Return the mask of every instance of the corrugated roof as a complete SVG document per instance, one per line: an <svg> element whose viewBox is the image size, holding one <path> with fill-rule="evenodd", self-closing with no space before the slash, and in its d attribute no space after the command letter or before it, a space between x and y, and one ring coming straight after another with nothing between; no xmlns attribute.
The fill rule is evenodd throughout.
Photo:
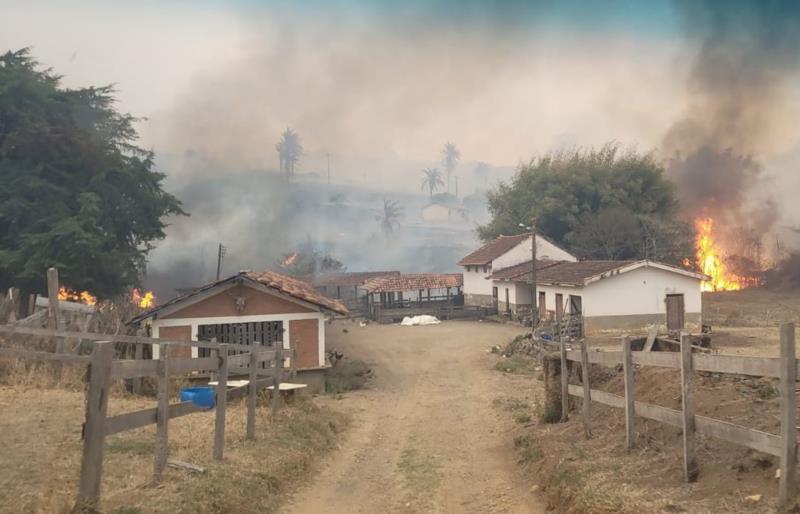
<svg viewBox="0 0 800 514"><path fill-rule="evenodd" d="M500 236L489 242L460 260L458 264L462 266L471 265L485 265L509 251L523 241L530 237L529 233L527 234L521 234L513 236Z"/></svg>
<svg viewBox="0 0 800 514"><path fill-rule="evenodd" d="M367 280L379 277L388 276L395 276L400 275L400 271L372 271L370 272L351 272L333 273L315 276L311 282L314 287L321 287L330 285L351 286L359 286L364 284Z"/></svg>
<svg viewBox="0 0 800 514"><path fill-rule="evenodd" d="M463 285L463 274L402 274L395 276L388 276L371 279L366 282L363 287L371 293L401 292L452 287L459 287Z"/></svg>
<svg viewBox="0 0 800 514"><path fill-rule="evenodd" d="M276 290L276 291L315 305L329 311L344 315L349 312L341 302L326 297L316 292L309 283L273 271L264 271L260 272L242 272L224 279L210 283L178 296L139 315L132 319L131 324L148 318L167 307L172 306L220 285L242 279L253 281Z"/></svg>

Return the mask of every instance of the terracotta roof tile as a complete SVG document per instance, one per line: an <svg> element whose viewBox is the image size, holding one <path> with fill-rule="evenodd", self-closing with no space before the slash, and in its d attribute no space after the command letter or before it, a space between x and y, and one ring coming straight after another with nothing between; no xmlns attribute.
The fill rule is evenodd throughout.
<svg viewBox="0 0 800 514"><path fill-rule="evenodd" d="M459 273L457 274L403 274L395 276L390 276L380 277L368 280L364 285L364 289L373 293L416 291L429 288L432 289L452 287L459 287L463 285L463 275Z"/></svg>
<svg viewBox="0 0 800 514"><path fill-rule="evenodd" d="M529 234L521 234L513 236L500 236L489 242L460 260L458 264L462 266L473 265L485 265L507 252L531 236Z"/></svg>
<svg viewBox="0 0 800 514"><path fill-rule="evenodd" d="M559 284L581 286L585 285L585 281L591 277L617 269L632 264L637 261L624 261L593 260L576 262L562 261L541 261L552 263L541 267L537 264L537 284ZM512 267L498 270L490 276L499 280L510 280L531 283L530 261Z"/></svg>
<svg viewBox="0 0 800 514"><path fill-rule="evenodd" d="M175 297L168 301L142 313L133 318L129 323L135 323L148 318L165 308L202 293L219 285L239 279L243 277L274 289L280 292L315 305L327 310L344 315L349 312L341 302L326 297L316 292L310 284L304 281L271 271L261 272L242 272L218 281L212 282Z"/></svg>
<svg viewBox="0 0 800 514"><path fill-rule="evenodd" d="M329 285L352 286L359 286L364 284L367 280L379 277L393 275L395 276L400 275L400 271L373 271L371 272L348 272L324 274L315 276L311 281L313 287L320 287Z"/></svg>

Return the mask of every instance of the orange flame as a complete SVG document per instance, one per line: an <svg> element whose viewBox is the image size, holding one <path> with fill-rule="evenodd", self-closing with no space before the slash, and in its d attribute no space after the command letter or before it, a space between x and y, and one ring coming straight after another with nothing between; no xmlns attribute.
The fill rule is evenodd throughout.
<svg viewBox="0 0 800 514"><path fill-rule="evenodd" d="M139 289L135 288L131 291L131 299L139 308L144 309L150 308L154 306L155 302L155 294L151 291L147 291L143 294Z"/></svg>
<svg viewBox="0 0 800 514"><path fill-rule="evenodd" d="M282 261L281 266L283 268L287 268L293 264L296 260L299 254L298 252L294 252L293 254L289 255Z"/></svg>
<svg viewBox="0 0 800 514"><path fill-rule="evenodd" d="M93 307L97 302L97 298L87 291L78 292L67 288L61 285L58 292L57 299L60 301L66 301L82 303Z"/></svg>
<svg viewBox="0 0 800 514"><path fill-rule="evenodd" d="M747 280L730 271L723 259L722 253L717 242L714 237L713 228L713 219L708 217L695 219L696 237L695 243L696 253L696 262L702 272L711 278L701 284L701 291L733 291L741 289L747 285Z"/></svg>

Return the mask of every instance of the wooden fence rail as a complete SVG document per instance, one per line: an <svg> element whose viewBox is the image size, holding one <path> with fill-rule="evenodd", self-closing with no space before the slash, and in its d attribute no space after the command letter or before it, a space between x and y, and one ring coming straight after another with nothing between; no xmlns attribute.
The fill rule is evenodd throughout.
<svg viewBox="0 0 800 514"><path fill-rule="evenodd" d="M154 477L158 482L167 464L169 420L208 409L189 402L169 403L169 378L194 372L209 371L217 373L215 425L213 455L217 461L223 458L225 420L227 401L247 397L247 439L255 439L255 412L258 389L273 388L272 410L274 419L280 404L280 383L293 371L292 366L284 369L284 359L295 360L295 352L278 347L274 349L261 349L243 345L172 341L134 336L82 333L45 329L0 325L0 334L25 334L59 338L78 337L95 342L91 356L35 351L17 348L0 347L0 358L20 359L36 361L51 361L60 364L88 366L88 384L79 488L74 512L95 511L99 503L105 440L106 436L155 424L156 434ZM110 384L116 379L139 379L152 376L158 380L157 407L108 416L107 411ZM163 351L158 360L114 360L114 343L160 344ZM193 358L174 358L168 348L188 346L210 347L217 356ZM227 384L229 373L248 376L249 380L246 386L229 389ZM228 355L230 350L248 350L247 354Z"/></svg>
<svg viewBox="0 0 800 514"><path fill-rule="evenodd" d="M697 480L699 469L695 448L695 434L709 436L779 457L780 469L779 495L782 504L794 496L796 469L798 463L796 415L797 404L795 387L800 363L796 358L794 324L783 324L780 329L780 358L771 358L701 354L693 353L689 334L681 334L681 352L640 352L631 350L630 339L622 338L622 352L589 352L585 340L581 344L580 351L567 350L564 342L558 344L562 357L562 399L572 396L583 399L582 418L586 438L591 437L591 401L625 410L626 436L626 449L631 450L635 444L635 417L641 417L681 428L683 441L683 463L685 479L689 482ZM703 416L694 414L694 376L696 371L780 378L781 422L780 434L774 434ZM635 401L633 365L656 366L677 369L681 371L681 410ZM618 395L590 388L589 364L608 366L622 365L624 377L624 396ZM581 386L568 383L566 361L580 362L582 369Z"/></svg>

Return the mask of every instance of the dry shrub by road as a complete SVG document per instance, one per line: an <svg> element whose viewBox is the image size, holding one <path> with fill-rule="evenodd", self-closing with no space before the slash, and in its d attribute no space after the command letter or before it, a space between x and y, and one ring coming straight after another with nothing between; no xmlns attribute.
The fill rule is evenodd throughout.
<svg viewBox="0 0 800 514"><path fill-rule="evenodd" d="M256 421L256 441L245 441L245 408L240 400L229 404L226 419L225 460L219 463L212 460L214 411L199 413L171 420L169 426L170 458L204 466L207 472L199 474L168 468L160 485L152 485L154 438L154 426L114 435L107 438L101 505L104 512L124 514L169 512L238 513L258 513L275 511L284 494L307 476L316 460L336 445L337 436L346 424L346 417L299 399L294 405L281 409L277 421L272 422L267 401L260 401ZM81 444L80 435L84 412L83 392L0 385L0 433L4 434L0 472L0 512L19 513L47 513L68 512L74 501L80 464ZM109 402L109 415L155 406L154 399L117 394Z"/></svg>
<svg viewBox="0 0 800 514"><path fill-rule="evenodd" d="M525 426L519 425L512 435L521 463L543 492L552 511L565 513L658 512L773 512L777 503L776 458L714 439L698 436L697 454L700 467L700 478L694 485L683 482L681 430L636 417L636 448L629 453L625 450L624 420L623 411L592 403L592 439L585 440L580 410L572 410L568 423L544 424L539 421L543 396L541 381L532 380L537 390L531 410L535 422ZM779 431L779 401L775 391L775 382L770 379L734 378L699 373L696 385L696 409L699 414L774 433ZM647 367L638 369L635 376L637 400L680 409L680 384L677 370ZM613 369L592 366L593 388L623 395L622 375ZM748 501L746 497L755 494L763 495L759 502ZM508 409L511 416L519 416L519 410Z"/></svg>

